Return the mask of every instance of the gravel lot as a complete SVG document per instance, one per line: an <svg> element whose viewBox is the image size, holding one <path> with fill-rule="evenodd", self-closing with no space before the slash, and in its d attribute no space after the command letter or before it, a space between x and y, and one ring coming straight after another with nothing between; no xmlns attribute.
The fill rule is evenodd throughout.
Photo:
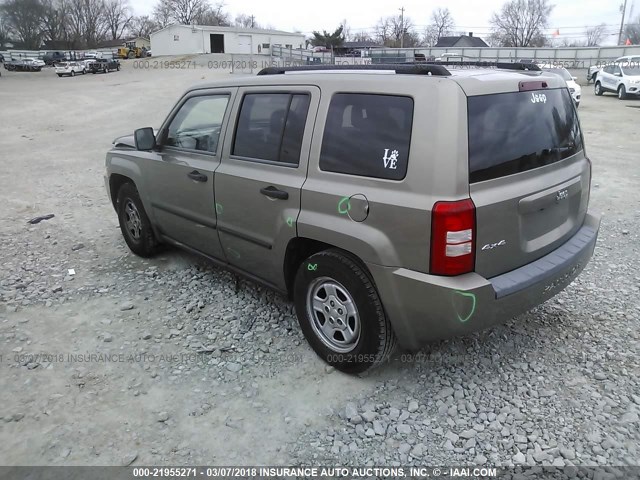
<svg viewBox="0 0 640 480"><path fill-rule="evenodd" d="M39 73L5 73L0 77L0 262L0 465L258 464L333 464L640 465L640 202L638 192L640 177L640 100L619 101L612 95L594 97L591 86L584 88L580 116L594 170L590 208L605 214L593 261L575 283L556 298L505 325L466 337L435 344L414 356L399 350L388 364L364 377L348 377L325 366L305 343L287 299L220 270L188 254L169 249L152 261L135 257L127 250L103 185L104 154L113 138L143 126L158 126L187 85L227 75L203 68L180 70L138 70L126 61L121 72L59 79L50 69ZM32 226L27 220L50 212L56 217Z"/></svg>

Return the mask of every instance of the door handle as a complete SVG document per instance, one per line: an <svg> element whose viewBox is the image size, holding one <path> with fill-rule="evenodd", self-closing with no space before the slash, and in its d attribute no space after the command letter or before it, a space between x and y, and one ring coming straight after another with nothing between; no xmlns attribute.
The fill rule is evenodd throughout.
<svg viewBox="0 0 640 480"><path fill-rule="evenodd" d="M196 170L195 170L191 172L186 175L191 179L195 181L201 182L205 182L209 179L206 175L202 174Z"/></svg>
<svg viewBox="0 0 640 480"><path fill-rule="evenodd" d="M262 194L268 197L276 199L287 200L289 196L288 192L280 190L273 186L268 186L270 187L265 187L260 190Z"/></svg>

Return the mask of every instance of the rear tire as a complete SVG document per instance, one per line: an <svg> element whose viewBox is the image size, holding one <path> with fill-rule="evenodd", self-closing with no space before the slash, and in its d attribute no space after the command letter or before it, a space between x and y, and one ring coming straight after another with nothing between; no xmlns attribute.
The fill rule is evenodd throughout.
<svg viewBox="0 0 640 480"><path fill-rule="evenodd" d="M75 71L72 70L70 74L71 77L74 77L75 75Z"/></svg>
<svg viewBox="0 0 640 480"><path fill-rule="evenodd" d="M598 81L597 80L594 87L594 91L595 95L600 96L604 93L600 82Z"/></svg>
<svg viewBox="0 0 640 480"><path fill-rule="evenodd" d="M367 271L355 258L338 250L333 249L320 252L309 257L300 266L296 275L294 287L294 300L297 317L301 328L309 344L320 358L337 369L347 373L356 374L377 366L386 361L396 346L396 338L386 314L375 286Z"/></svg>
<svg viewBox="0 0 640 480"><path fill-rule="evenodd" d="M158 244L150 222L136 188L132 183L125 183L120 188L117 195L116 209L122 234L130 250L137 255L143 257L151 257L157 252Z"/></svg>
<svg viewBox="0 0 640 480"><path fill-rule="evenodd" d="M624 85L620 85L618 89L618 99L621 100L626 100L627 98L627 96L626 89Z"/></svg>

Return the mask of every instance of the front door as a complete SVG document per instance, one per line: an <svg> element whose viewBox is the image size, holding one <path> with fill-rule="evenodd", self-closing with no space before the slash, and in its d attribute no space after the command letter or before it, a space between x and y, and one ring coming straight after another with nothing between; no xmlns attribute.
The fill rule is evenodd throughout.
<svg viewBox="0 0 640 480"><path fill-rule="evenodd" d="M161 235L210 256L223 258L216 227L214 172L220 163L221 141L224 136L224 127L233 98L234 90L221 90L197 91L184 98L171 119L159 134L160 150L157 160L151 162L147 169L152 213Z"/></svg>
<svg viewBox="0 0 640 480"><path fill-rule="evenodd" d="M284 288L283 262L288 242L297 235L296 223L300 209L301 189L306 177L312 129L320 95L319 88L310 86L291 86L287 87L269 87L268 92L262 87L241 88L232 115L237 121L234 129L228 128L221 163L216 172L215 181L219 237L228 262L280 288Z"/></svg>

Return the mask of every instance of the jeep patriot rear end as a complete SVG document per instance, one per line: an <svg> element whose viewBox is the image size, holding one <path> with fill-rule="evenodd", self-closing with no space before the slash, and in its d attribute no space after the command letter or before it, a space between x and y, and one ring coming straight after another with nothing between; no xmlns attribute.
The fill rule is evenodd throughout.
<svg viewBox="0 0 640 480"><path fill-rule="evenodd" d="M156 134L151 128L137 130L134 137L119 138L107 156L107 188L118 213L125 241L136 254L151 255L163 241L201 254L222 265L292 296L301 328L312 347L327 362L346 372L360 372L387 359L397 340L404 348L416 349L431 341L477 330L508 319L547 300L567 286L583 269L594 251L600 218L587 212L591 174L576 110L561 77L534 70L472 68L449 70L438 64L340 69L267 69L260 75L196 87L185 93Z"/></svg>

